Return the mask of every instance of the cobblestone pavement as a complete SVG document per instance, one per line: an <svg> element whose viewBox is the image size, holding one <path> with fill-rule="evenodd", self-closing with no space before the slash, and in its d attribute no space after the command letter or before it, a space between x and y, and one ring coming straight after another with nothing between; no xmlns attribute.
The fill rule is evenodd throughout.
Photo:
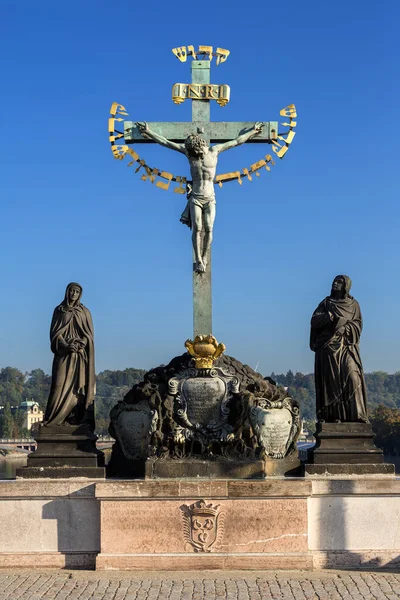
<svg viewBox="0 0 400 600"><path fill-rule="evenodd" d="M0 571L0 600L327 600L336 599L351 600L398 600L400 596L400 573L386 572L382 573L352 572L249 572L155 572L151 573L131 572L92 572L28 571L15 570L11 571Z"/></svg>

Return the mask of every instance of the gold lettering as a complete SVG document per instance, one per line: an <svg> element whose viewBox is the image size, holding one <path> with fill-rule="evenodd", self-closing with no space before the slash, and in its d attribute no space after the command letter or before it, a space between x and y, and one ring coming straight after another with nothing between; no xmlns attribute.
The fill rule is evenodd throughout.
<svg viewBox="0 0 400 600"><path fill-rule="evenodd" d="M297 126L297 121L292 121L289 123L286 122L282 123L282 126L292 127L293 128Z"/></svg>
<svg viewBox="0 0 400 600"><path fill-rule="evenodd" d="M213 48L212 46L208 46L200 45L198 50L197 54L201 54L208 55L210 60L212 59Z"/></svg>
<svg viewBox="0 0 400 600"><path fill-rule="evenodd" d="M278 140L279 139L283 141L288 145L290 145L292 142L296 134L296 132L292 131L289 131L286 138L281 136L278 136Z"/></svg>
<svg viewBox="0 0 400 600"><path fill-rule="evenodd" d="M159 170L155 168L153 168L152 171L152 176L151 174L150 179L151 183L155 183L154 182L157 177L159 173Z"/></svg>
<svg viewBox="0 0 400 600"><path fill-rule="evenodd" d="M115 121L120 122L124 120L121 118L109 118L108 123L108 131L111 133L115 132L114 131L115 125Z"/></svg>
<svg viewBox="0 0 400 600"><path fill-rule="evenodd" d="M257 170L261 168L266 164L265 160L261 160L256 163L255 163L250 166L250 171L253 172L259 171Z"/></svg>
<svg viewBox="0 0 400 600"><path fill-rule="evenodd" d="M247 177L249 181L252 181L252 178L250 174L248 169L246 168L244 168L243 171L243 175Z"/></svg>
<svg viewBox="0 0 400 600"><path fill-rule="evenodd" d="M187 97L192 98L200 98L200 86L196 84L189 84L188 87L188 92Z"/></svg>
<svg viewBox="0 0 400 600"><path fill-rule="evenodd" d="M222 63L226 61L230 53L230 51L225 49L219 48L217 48L216 51L215 56L216 54L216 65L222 64Z"/></svg>
<svg viewBox="0 0 400 600"><path fill-rule="evenodd" d="M112 143L119 139L124 137L124 135L123 133L119 133L119 134L113 136L109 136L109 141Z"/></svg>
<svg viewBox="0 0 400 600"><path fill-rule="evenodd" d="M277 154L278 158L283 158L284 154L285 155L289 148L289 146L284 146L278 151L273 148L273 151Z"/></svg>
<svg viewBox="0 0 400 600"><path fill-rule="evenodd" d="M212 99L218 99L218 87L219 86L207 84L209 85L206 85L206 97ZM216 96L213 95L216 94Z"/></svg>
<svg viewBox="0 0 400 600"><path fill-rule="evenodd" d="M177 83L179 84L174 84L174 85L172 89L172 98L174 103L176 104L180 104L184 101L187 96L187 88L185 84Z"/></svg>
<svg viewBox="0 0 400 600"><path fill-rule="evenodd" d="M146 164L144 160L142 159L137 162L139 162L139 166L136 168L135 173L137 173L141 168L146 166Z"/></svg>
<svg viewBox="0 0 400 600"><path fill-rule="evenodd" d="M124 106L115 102L113 102L110 110L110 114L113 116L115 116L115 114L121 114L127 116L128 114Z"/></svg>
<svg viewBox="0 0 400 600"><path fill-rule="evenodd" d="M173 179L173 175L170 173L162 171L158 176L168 180L167 184L161 181L156 182L156 187L158 187L166 191L168 190L172 179Z"/></svg>
<svg viewBox="0 0 400 600"><path fill-rule="evenodd" d="M187 180L186 177L181 177L177 176L176 178L176 182L180 184L179 186L174 188L173 190L175 193L184 194L186 193L186 184ZM183 187L183 184L185 184L185 187Z"/></svg>
<svg viewBox="0 0 400 600"><path fill-rule="evenodd" d="M296 118L297 116L296 109L294 104L290 104L292 105L289 105L280 111L280 115L292 118Z"/></svg>
<svg viewBox="0 0 400 600"><path fill-rule="evenodd" d="M224 85L219 86L219 97L227 100L228 101L229 101L230 95L230 88L229 86L224 84Z"/></svg>
<svg viewBox="0 0 400 600"><path fill-rule="evenodd" d="M196 52L195 53L194 47L193 45L189 45L187 51L188 55L192 55L192 56L196 61L197 57Z"/></svg>
<svg viewBox="0 0 400 600"><path fill-rule="evenodd" d="M186 46L182 46L184 47L180 47L174 48L172 50L173 54L182 62L186 62L187 58Z"/></svg>
<svg viewBox="0 0 400 600"><path fill-rule="evenodd" d="M144 168L146 173L141 176L141 178L144 182L145 181L149 178L151 182L154 181L152 169L145 164L143 160L143 166Z"/></svg>
<svg viewBox="0 0 400 600"><path fill-rule="evenodd" d="M231 181L237 178L240 184L242 183L241 179L241 175L239 171L235 171L237 172L232 172L223 174L216 176L215 181L215 183L226 182Z"/></svg>
<svg viewBox="0 0 400 600"><path fill-rule="evenodd" d="M129 148L128 147L127 153L135 160L133 161L138 161L140 157L139 156L133 149ZM132 162L131 164L133 164Z"/></svg>

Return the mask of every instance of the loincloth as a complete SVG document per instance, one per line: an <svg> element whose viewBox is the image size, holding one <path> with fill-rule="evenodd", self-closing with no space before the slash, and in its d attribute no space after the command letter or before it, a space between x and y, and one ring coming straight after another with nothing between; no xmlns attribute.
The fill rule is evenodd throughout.
<svg viewBox="0 0 400 600"><path fill-rule="evenodd" d="M181 222L186 225L190 228L192 228L192 224L190 210L190 206L193 205L200 207L203 211L208 209L212 205L216 204L215 194L205 196L205 195L192 192L188 197L188 200L185 208L180 218Z"/></svg>

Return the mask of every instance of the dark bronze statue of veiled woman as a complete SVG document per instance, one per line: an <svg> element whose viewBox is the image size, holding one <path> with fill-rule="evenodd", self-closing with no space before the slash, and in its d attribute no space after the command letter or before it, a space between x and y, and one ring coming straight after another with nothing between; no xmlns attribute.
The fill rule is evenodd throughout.
<svg viewBox="0 0 400 600"><path fill-rule="evenodd" d="M349 294L351 286L351 279L344 275L339 275L333 281L331 294L322 301L314 312L311 321L310 347L315 353L315 375L317 419L327 422L368 422L366 403L367 397L362 365L359 350L359 342L362 329L362 317L358 302Z"/></svg>
<svg viewBox="0 0 400 600"><path fill-rule="evenodd" d="M54 354L52 373L52 383L44 420L45 425L76 425L85 424L94 430L94 408L93 404L95 391L94 344L92 319L89 310L80 302L82 294L82 287L76 283L70 283L66 289L64 300L54 311L50 329L51 349Z"/></svg>

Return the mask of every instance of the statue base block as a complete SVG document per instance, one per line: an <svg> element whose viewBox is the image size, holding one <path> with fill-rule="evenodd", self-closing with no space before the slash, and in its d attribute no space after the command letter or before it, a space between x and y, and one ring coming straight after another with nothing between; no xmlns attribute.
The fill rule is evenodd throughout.
<svg viewBox="0 0 400 600"><path fill-rule="evenodd" d="M100 507L101 550L96 559L96 570L183 570L291 569L312 569L312 556L308 549L308 501L313 483L304 479L238 480L202 480L185 478L180 480L108 481L95 484L95 495Z"/></svg>
<svg viewBox="0 0 400 600"><path fill-rule="evenodd" d="M149 458L145 464L145 479L186 479L184 478L192 479L200 478L207 479L260 479L265 478L264 461L260 460L224 460L220 459L212 460L205 460L193 458L185 458L177 460L169 460L154 458Z"/></svg>
<svg viewBox="0 0 400 600"><path fill-rule="evenodd" d="M387 475L394 475L394 465L385 464L382 450L375 447L373 441L375 436L370 423L329 423L321 422L317 423L316 444L308 453L308 463L305 468L306 475L328 476Z"/></svg>
<svg viewBox="0 0 400 600"><path fill-rule="evenodd" d="M300 477L304 476L304 466L301 462L296 453L280 459L276 459L268 458L264 459L264 469L266 477L277 477L281 476L288 477Z"/></svg>
<svg viewBox="0 0 400 600"><path fill-rule="evenodd" d="M99 479L103 480L106 475L104 467L27 467L29 466L16 469L16 479L38 479L42 478L51 479L59 479L82 478L93 480Z"/></svg>
<svg viewBox="0 0 400 600"><path fill-rule="evenodd" d="M264 479L270 476L302 476L301 463L297 458L296 443L300 430L299 404L287 396L287 391L232 357L224 355L217 358L212 366L196 365L210 350L217 351L216 340L208 336L205 340L195 339L198 355L196 361L187 353L172 359L167 366L163 365L145 373L143 380L135 385L111 411L110 434L115 440L107 470L108 477L159 479L201 478L206 479Z"/></svg>
<svg viewBox="0 0 400 600"><path fill-rule="evenodd" d="M89 425L68 426L64 425L42 425L36 437L37 445L37 450L28 455L27 466L17 470L17 477L27 478L48 477L60 478L81 477L99 478L105 476L104 461L104 454L96 448L97 437L93 432Z"/></svg>
<svg viewBox="0 0 400 600"><path fill-rule="evenodd" d="M380 477L384 476L395 477L395 468L393 464L387 464L383 463L377 464L366 463L354 464L340 464L335 463L331 464L307 464L305 467L305 477L329 477L333 478L342 477L349 477L353 478L358 477L378 476Z"/></svg>

